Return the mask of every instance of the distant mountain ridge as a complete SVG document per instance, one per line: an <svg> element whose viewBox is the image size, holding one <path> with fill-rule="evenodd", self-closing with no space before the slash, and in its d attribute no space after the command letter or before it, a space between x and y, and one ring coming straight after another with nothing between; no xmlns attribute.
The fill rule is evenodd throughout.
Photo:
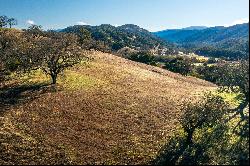
<svg viewBox="0 0 250 166"><path fill-rule="evenodd" d="M182 47L195 50L199 53L203 52L204 54L203 48L210 47L208 51L214 50L213 53L215 55L221 56L222 52L221 51L225 51L225 54L229 54L233 53L232 57L238 56L240 57L245 56L249 56L249 23L243 23L245 24L240 24L228 27L219 26L202 29L194 29L192 30L183 28L185 29L166 30L153 33L157 36L168 42L172 42ZM217 54L219 50L221 54ZM203 50L198 50L202 48Z"/></svg>
<svg viewBox="0 0 250 166"><path fill-rule="evenodd" d="M201 30L209 28L210 27L202 26L189 26L191 27L182 28L182 30Z"/></svg>
<svg viewBox="0 0 250 166"><path fill-rule="evenodd" d="M207 28L203 27L202 29L202 26L197 28L196 26L192 27L193 26L181 29L166 30L153 33L158 36L167 41L175 42L178 44L180 44L184 42L187 43L195 43L197 42L212 43L220 41L227 39L244 38L248 38L249 34L248 29L249 31L249 23L244 23L246 24L240 24L229 27L218 26L214 27Z"/></svg>

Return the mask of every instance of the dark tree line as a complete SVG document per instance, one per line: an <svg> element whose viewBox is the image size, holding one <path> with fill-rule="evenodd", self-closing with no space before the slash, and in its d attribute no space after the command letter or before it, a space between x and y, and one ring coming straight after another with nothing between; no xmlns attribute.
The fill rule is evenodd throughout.
<svg viewBox="0 0 250 166"><path fill-rule="evenodd" d="M249 55L249 50L246 49L249 48L249 43L245 42L241 43L238 47L228 48L229 49L222 48L218 48L210 46L211 47L203 47L195 49L194 52L199 55L210 57L214 57L221 58L227 60L232 60L247 59L247 58Z"/></svg>
<svg viewBox="0 0 250 166"><path fill-rule="evenodd" d="M193 66L190 59L182 57L174 57L176 58L172 58L166 59L164 68L171 71L182 74L182 75L186 76L190 73L191 73Z"/></svg>

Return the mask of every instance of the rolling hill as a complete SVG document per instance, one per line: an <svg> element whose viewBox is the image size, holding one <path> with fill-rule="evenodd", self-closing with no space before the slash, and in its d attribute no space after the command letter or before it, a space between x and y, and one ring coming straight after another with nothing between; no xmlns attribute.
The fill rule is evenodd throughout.
<svg viewBox="0 0 250 166"><path fill-rule="evenodd" d="M83 63L68 70L61 76L56 89L52 86L48 85L49 78L43 75L38 71L29 76L25 76L15 81L23 83L15 89L0 87L0 110L1 114L0 121L0 156L1 154L0 164L144 164L153 159L161 148L178 127L178 119L181 113L179 108L186 99L193 98L206 90L211 90L217 87L215 85L199 79L191 77L186 77L155 67L131 61L109 54L98 52L94 52L89 55L91 59L87 64ZM11 86L17 82L10 82L4 86Z"/></svg>
<svg viewBox="0 0 250 166"><path fill-rule="evenodd" d="M93 40L97 41L102 42L112 51L117 51L122 48L127 47L140 51L142 50L146 50L155 49L156 47L160 50L166 48L170 50L174 50L175 46L174 45L159 38L150 32L136 25L130 24L128 24L116 27L108 24L103 24L99 26L81 25L77 25L65 28L66 29L61 30L61 32L74 33L79 35L84 28L85 32L87 30Z"/></svg>
<svg viewBox="0 0 250 166"><path fill-rule="evenodd" d="M167 30L153 33L156 35L167 41L173 42L177 44L182 47L196 51L196 53L203 55L210 55L219 57L240 58L244 58L249 56L249 23L243 23L245 24L240 24L228 27L221 26L202 29L181 29Z"/></svg>

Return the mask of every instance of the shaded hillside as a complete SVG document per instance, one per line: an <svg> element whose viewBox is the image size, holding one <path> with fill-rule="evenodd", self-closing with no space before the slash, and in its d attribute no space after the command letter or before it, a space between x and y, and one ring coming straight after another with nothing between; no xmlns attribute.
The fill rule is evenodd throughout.
<svg viewBox="0 0 250 166"><path fill-rule="evenodd" d="M222 57L227 57L235 59L240 58L246 58L249 54L249 39L248 41L249 35L249 23L241 24L228 27L215 27L198 30L197 29L191 30L182 29L178 30L167 30L153 33L165 40L173 42L185 48L196 51L196 53L202 55Z"/></svg>
<svg viewBox="0 0 250 166"><path fill-rule="evenodd" d="M148 31L136 25L130 24L128 24L116 27L108 24L103 24L99 26L79 25L77 25L66 28L62 30L62 32L73 33L80 35L80 34L82 30L83 29L87 30L95 41L99 41L104 42L105 46L106 44L110 50L115 51L116 51L122 48L127 47L132 48L138 50L147 50L154 49L156 46L159 49L167 48L171 50L172 49L173 50L174 49L174 45L166 42L157 37Z"/></svg>
<svg viewBox="0 0 250 166"><path fill-rule="evenodd" d="M31 77L24 77L16 81L26 81L19 87L7 90L2 86L0 90L1 115L0 120L0 156L1 154L0 164L141 164L146 163L156 156L162 145L164 145L176 129L178 125L177 119L181 113L179 107L185 99L196 96L205 90L210 90L216 88L213 84L191 77L186 77L155 67L130 61L110 54L105 54L96 52L89 56L93 59L87 65L81 64L65 72L58 81L57 90L45 83L50 80L39 72L35 72ZM11 86L10 82L5 86Z"/></svg>

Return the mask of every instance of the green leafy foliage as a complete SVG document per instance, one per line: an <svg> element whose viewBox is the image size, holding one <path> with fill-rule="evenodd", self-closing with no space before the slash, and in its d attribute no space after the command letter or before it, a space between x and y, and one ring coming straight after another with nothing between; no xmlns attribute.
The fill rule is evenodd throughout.
<svg viewBox="0 0 250 166"><path fill-rule="evenodd" d="M225 103L222 97L209 93L202 98L196 101L189 101L182 107L183 115L180 121L180 130L162 149L158 157L151 163L159 165L214 165L227 164L246 165L249 161L249 138L234 132L234 123L228 123L227 119L229 112L229 105Z"/></svg>
<svg viewBox="0 0 250 166"><path fill-rule="evenodd" d="M198 77L211 82L216 83L221 76L219 72L220 69L221 68L216 65L208 66L210 65L205 64L201 66L197 66L196 69L196 71L198 75L195 75Z"/></svg>
<svg viewBox="0 0 250 166"><path fill-rule="evenodd" d="M178 164L182 165L191 164L195 165L199 164L226 164L247 165L249 162L249 87L249 60L245 61L240 61L232 63L220 63L216 66L201 66L203 77L220 85L219 93L220 95L211 94L211 93L196 101L187 101L185 105L182 107L183 115L181 119L180 118L181 131L166 144L159 155L153 163L159 165L174 164ZM232 98L238 101L231 105L227 104L221 94L221 92L226 93L237 93L236 97Z"/></svg>
<svg viewBox="0 0 250 166"><path fill-rule="evenodd" d="M192 64L190 60L186 58L182 57L176 57L172 59L169 59L165 64L164 68L174 72L176 72L186 76L187 75L192 71Z"/></svg>
<svg viewBox="0 0 250 166"><path fill-rule="evenodd" d="M154 64L155 62L155 57L149 53L147 52L137 52L135 53L131 53L128 57L128 59L139 62L147 64Z"/></svg>

